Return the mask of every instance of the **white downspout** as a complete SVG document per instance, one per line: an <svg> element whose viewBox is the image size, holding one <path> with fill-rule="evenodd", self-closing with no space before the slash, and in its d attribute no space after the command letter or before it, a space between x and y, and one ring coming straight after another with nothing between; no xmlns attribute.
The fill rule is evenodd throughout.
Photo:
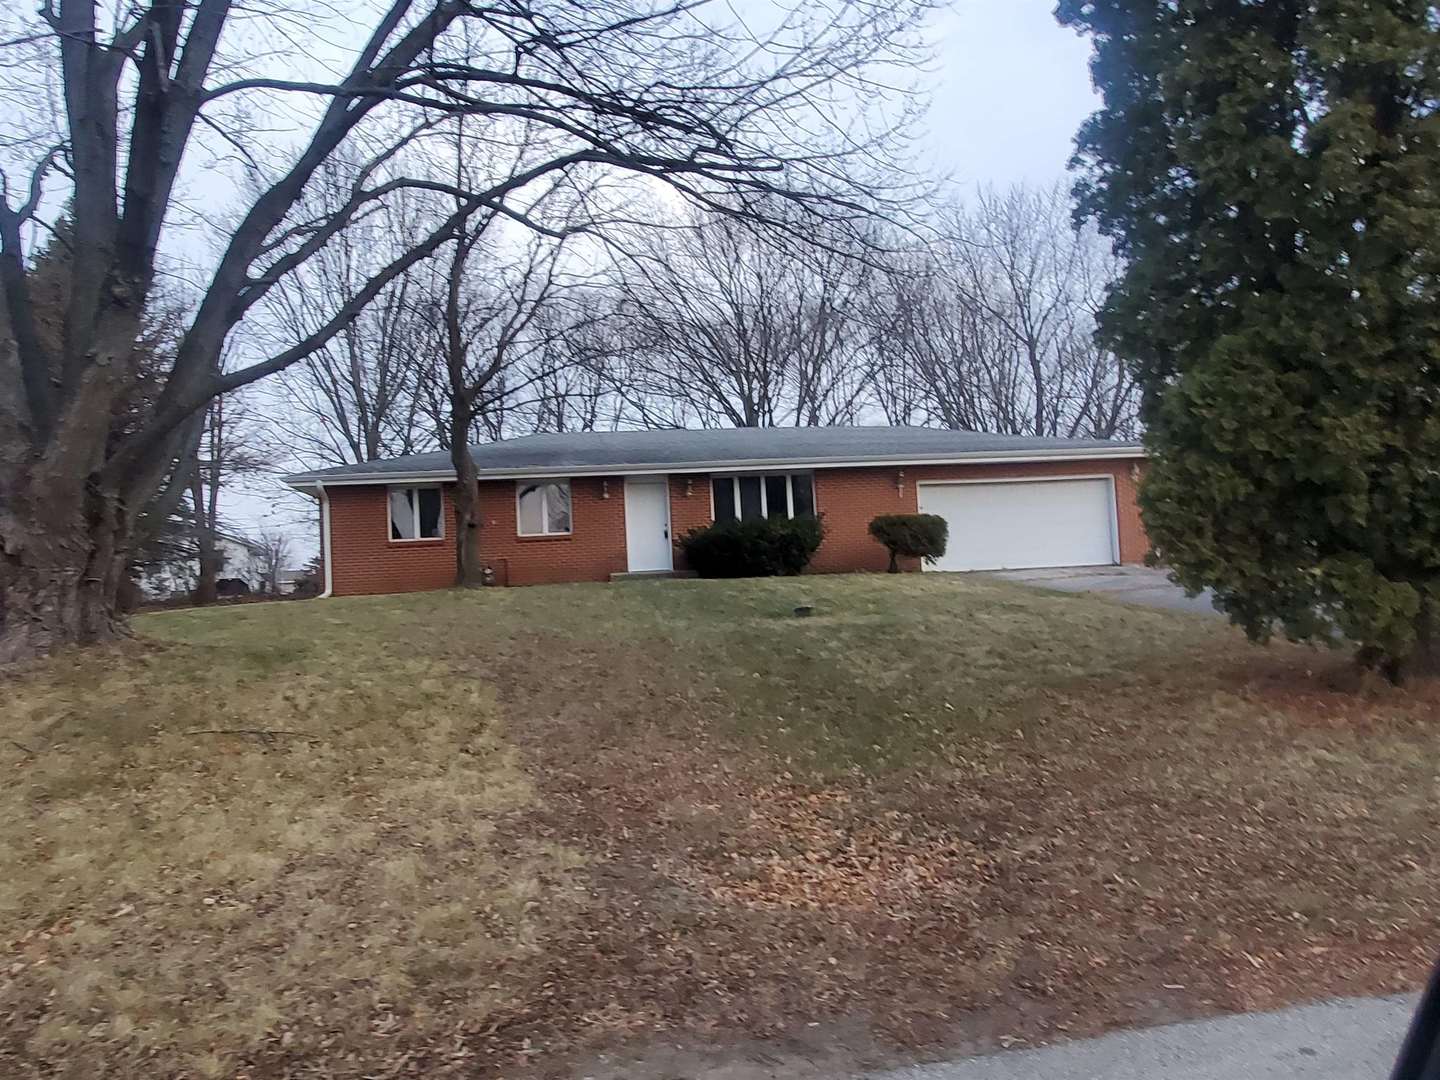
<svg viewBox="0 0 1440 1080"><path fill-rule="evenodd" d="M331 523L329 498L322 481L317 480L315 485L319 497L321 513L321 551L324 570L324 587L317 599L331 598L333 589L333 563L331 541Z"/></svg>

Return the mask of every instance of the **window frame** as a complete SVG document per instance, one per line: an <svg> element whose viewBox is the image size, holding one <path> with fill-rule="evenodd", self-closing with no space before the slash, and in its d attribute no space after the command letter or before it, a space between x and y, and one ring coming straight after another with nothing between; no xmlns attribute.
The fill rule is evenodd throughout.
<svg viewBox="0 0 1440 1080"><path fill-rule="evenodd" d="M392 484L386 486L386 513L385 524L388 543L399 544L428 543L443 542L445 538L445 502L443 486L438 484ZM421 536L420 503L418 495L414 498L412 509L414 530L416 535L412 537L398 537L394 535L392 492L398 490L408 490L418 492L422 490L435 490L441 499L437 519L437 534L433 536Z"/></svg>
<svg viewBox="0 0 1440 1080"><path fill-rule="evenodd" d="M548 539L569 537L574 535L574 511L573 488L570 477L541 477L529 479L520 479L515 482L515 516L517 537L529 539ZM542 532L527 532L523 530L520 503L521 496L526 488L552 484L565 487L569 504L569 528L562 531L550 529L550 509L547 498L542 501Z"/></svg>
<svg viewBox="0 0 1440 1080"><path fill-rule="evenodd" d="M769 520L768 478L781 477L785 478L786 504L785 520L795 520L795 500L793 479L797 476L809 477L811 486L812 516L819 516L818 500L813 470L803 470L710 474L710 520L717 523L714 487L715 482L728 480L732 482L733 503L736 517L732 520L745 520L743 516L740 491L741 478L755 478L760 482L760 520Z"/></svg>

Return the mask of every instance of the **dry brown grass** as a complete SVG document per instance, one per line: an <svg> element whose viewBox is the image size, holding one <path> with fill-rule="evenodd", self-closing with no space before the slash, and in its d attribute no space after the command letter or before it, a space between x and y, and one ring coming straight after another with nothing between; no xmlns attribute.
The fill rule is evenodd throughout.
<svg viewBox="0 0 1440 1080"><path fill-rule="evenodd" d="M506 851L495 843L495 823L532 802L535 795L505 738L490 687L415 656L388 656L385 643L362 636L333 651L286 640L264 614L225 645L127 649L69 657L7 685L0 726L14 741L0 800L0 941L7 945L0 977L0 1074L24 1069L67 1076L219 1076L306 1062L326 1075L362 1073L421 1050L433 1058L465 1049L456 1039L484 1029L527 979L523 963L535 950L539 917L564 917L563 874L577 862L569 852L545 845ZM534 902L543 887L554 906L542 914Z"/></svg>
<svg viewBox="0 0 1440 1080"><path fill-rule="evenodd" d="M1255 651L1222 623L970 579L926 575L515 589L165 613L142 618L135 646L48 662L4 686L0 858L0 1075L77 1077L568 1075L582 1055L690 1032L715 1043L853 1025L883 1049L1040 1039L1112 1025L1410 986L1440 933L1437 775L1440 687L1395 690L1358 681L1341 657L1286 647Z"/></svg>

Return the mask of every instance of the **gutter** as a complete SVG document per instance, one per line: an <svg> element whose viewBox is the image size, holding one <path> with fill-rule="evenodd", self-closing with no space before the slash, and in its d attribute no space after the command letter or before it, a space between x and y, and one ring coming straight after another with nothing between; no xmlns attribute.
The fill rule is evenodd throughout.
<svg viewBox="0 0 1440 1080"><path fill-rule="evenodd" d="M317 479L313 484L320 503L321 515L321 551L324 579L324 587L316 598L320 599L331 598L333 591L333 562L331 550L331 525L330 502L323 481Z"/></svg>
<svg viewBox="0 0 1440 1080"><path fill-rule="evenodd" d="M866 459L822 458L807 459L787 458L762 460L701 462L678 465L671 463L647 463L600 465L568 465L478 470L480 480L554 477L650 475L659 474L678 475L712 473L734 473L833 468L910 467L937 465L1002 464L1087 460L1143 459L1147 455L1141 446L1120 446L1113 448L984 452L938 457L904 456ZM454 469L419 472L381 471L366 473L342 473L325 479L315 474L297 474L283 478L293 488L319 487L327 482L332 486L454 482Z"/></svg>

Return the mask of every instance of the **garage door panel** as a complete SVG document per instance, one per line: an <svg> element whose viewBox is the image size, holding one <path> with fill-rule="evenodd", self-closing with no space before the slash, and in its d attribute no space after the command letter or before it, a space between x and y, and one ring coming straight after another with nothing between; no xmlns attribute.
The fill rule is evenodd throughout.
<svg viewBox="0 0 1440 1080"><path fill-rule="evenodd" d="M1114 564L1115 560L1113 485L1107 478L1007 482L924 484L919 487L919 509L946 518L950 530L947 554L932 568L953 571L1011 569Z"/></svg>

